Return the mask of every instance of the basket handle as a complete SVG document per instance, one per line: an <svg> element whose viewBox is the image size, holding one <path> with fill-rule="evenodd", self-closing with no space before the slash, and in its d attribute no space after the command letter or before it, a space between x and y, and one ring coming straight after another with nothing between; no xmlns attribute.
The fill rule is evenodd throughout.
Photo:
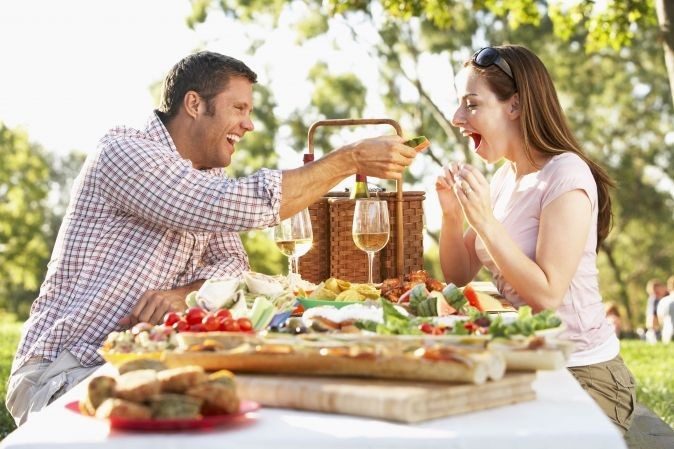
<svg viewBox="0 0 674 449"><path fill-rule="evenodd" d="M396 130L397 135L402 137L402 130L398 122L392 119L381 118L379 119L332 119L316 121L310 127L308 133L308 153L314 155L314 134L316 129L321 126L343 126L388 124ZM404 258L403 211L403 195L401 183L396 179L396 272L397 276L402 276L404 268Z"/></svg>

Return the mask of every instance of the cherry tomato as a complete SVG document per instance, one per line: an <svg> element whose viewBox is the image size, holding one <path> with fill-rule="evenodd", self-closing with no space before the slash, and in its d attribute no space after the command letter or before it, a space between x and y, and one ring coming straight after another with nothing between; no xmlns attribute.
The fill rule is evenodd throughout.
<svg viewBox="0 0 674 449"><path fill-rule="evenodd" d="M484 310L480 302L477 294L471 286L467 285L463 290L463 293L467 300L470 305L474 307L483 312Z"/></svg>
<svg viewBox="0 0 674 449"><path fill-rule="evenodd" d="M251 331L253 327L251 322L249 318L244 317L237 319L237 322L239 326L241 331L246 332L247 332Z"/></svg>
<svg viewBox="0 0 674 449"><path fill-rule="evenodd" d="M178 332L185 332L189 330L190 326L186 320L185 319L181 319L172 325L173 329L177 331Z"/></svg>
<svg viewBox="0 0 674 449"><path fill-rule="evenodd" d="M418 329L427 334L432 334L433 332L434 326L427 322L423 322L419 327L420 328Z"/></svg>
<svg viewBox="0 0 674 449"><path fill-rule="evenodd" d="M209 313L203 318L202 323L202 324L207 332L213 331L217 331L219 329L220 323L218 319L215 315Z"/></svg>
<svg viewBox="0 0 674 449"><path fill-rule="evenodd" d="M217 317L218 321L221 321L227 318L231 318L231 313L229 309L220 309L215 312L215 316Z"/></svg>
<svg viewBox="0 0 674 449"><path fill-rule="evenodd" d="M200 324L207 313L202 308L198 307L192 307L187 310L185 317L186 321L192 326L193 325Z"/></svg>
<svg viewBox="0 0 674 449"><path fill-rule="evenodd" d="M191 325L190 324L189 331L190 332L205 332L206 330L203 324L199 323Z"/></svg>
<svg viewBox="0 0 674 449"><path fill-rule="evenodd" d="M231 318L229 318L222 321L219 329L228 332L238 332L240 331L240 327L237 321L236 321Z"/></svg>
<svg viewBox="0 0 674 449"><path fill-rule="evenodd" d="M165 326L169 327L180 320L181 318L180 314L179 314L175 312L169 312L165 314L163 321Z"/></svg>
<svg viewBox="0 0 674 449"><path fill-rule="evenodd" d="M479 330L479 326L472 322L468 321L469 322L464 323L464 328L471 333L475 332L478 328Z"/></svg>

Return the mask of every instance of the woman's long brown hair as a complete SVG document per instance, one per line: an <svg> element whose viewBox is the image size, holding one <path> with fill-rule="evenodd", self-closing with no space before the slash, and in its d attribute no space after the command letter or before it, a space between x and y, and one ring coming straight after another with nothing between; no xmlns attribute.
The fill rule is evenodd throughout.
<svg viewBox="0 0 674 449"><path fill-rule="evenodd" d="M549 74L543 63L535 54L525 47L516 45L495 46L501 56L509 65L513 73L514 81L495 65L480 67L470 60L463 65L469 66L484 78L499 100L504 102L518 92L520 108L520 125L524 141L524 151L529 162L536 166L532 154L534 150L551 156L567 152L575 153L587 163L597 184L598 198L597 251L610 231L613 217L609 189L616 185L602 167L593 161L585 154L571 131L558 99L555 87Z"/></svg>

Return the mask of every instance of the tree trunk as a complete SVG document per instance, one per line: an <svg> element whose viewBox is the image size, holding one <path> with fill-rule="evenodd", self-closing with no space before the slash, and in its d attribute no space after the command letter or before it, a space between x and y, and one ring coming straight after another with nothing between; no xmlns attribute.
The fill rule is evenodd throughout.
<svg viewBox="0 0 674 449"><path fill-rule="evenodd" d="M609 264L613 271L615 279L619 286L620 296L620 301L624 307L626 312L626 321L629 326L629 330L632 330L636 328L633 320L636 316L631 309L631 305L629 300L629 296L627 292L627 288L620 269L613 253L613 248L605 242L603 242L600 247L606 254Z"/></svg>
<svg viewBox="0 0 674 449"><path fill-rule="evenodd" d="M674 104L674 28L673 24L674 20L674 0L655 0L655 6L662 38L665 60L670 86L670 90L673 106Z"/></svg>

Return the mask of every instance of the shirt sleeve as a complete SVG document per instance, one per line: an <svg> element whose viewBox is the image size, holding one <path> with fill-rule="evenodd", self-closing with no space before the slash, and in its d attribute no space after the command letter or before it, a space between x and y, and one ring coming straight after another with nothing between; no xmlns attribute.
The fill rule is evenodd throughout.
<svg viewBox="0 0 674 449"><path fill-rule="evenodd" d="M272 226L278 222L281 196L281 171L264 169L244 178L234 179L193 168L190 163L173 151L167 150L159 145L126 138L113 140L106 143L100 156L97 177L98 191L104 200L122 213L129 213L148 221L174 230L197 232L235 232Z"/></svg>
<svg viewBox="0 0 674 449"><path fill-rule="evenodd" d="M190 283L202 279L229 277L235 277L239 275L243 272L249 270L249 264L248 257L239 235L235 233L215 233L210 239L207 247L201 260L200 266L196 269L187 283Z"/></svg>
<svg viewBox="0 0 674 449"><path fill-rule="evenodd" d="M544 208L553 201L565 193L575 190L583 190L590 200L592 209L596 211L597 205L597 188L596 183L588 165L579 157L569 152L568 157L559 159L556 166L550 173L547 183L547 187L542 196L541 201L541 208Z"/></svg>

